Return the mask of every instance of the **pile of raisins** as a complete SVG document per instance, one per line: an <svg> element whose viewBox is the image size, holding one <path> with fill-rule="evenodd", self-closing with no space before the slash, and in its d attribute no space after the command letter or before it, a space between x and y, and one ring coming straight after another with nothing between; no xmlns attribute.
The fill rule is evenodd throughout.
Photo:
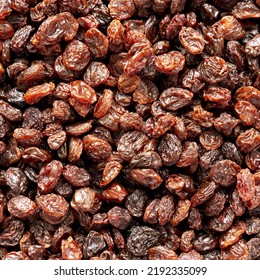
<svg viewBox="0 0 260 280"><path fill-rule="evenodd" d="M0 259L103 259L158 259L233 260L260 259L260 15L260 0L254 0L18 0L0 0Z"/></svg>

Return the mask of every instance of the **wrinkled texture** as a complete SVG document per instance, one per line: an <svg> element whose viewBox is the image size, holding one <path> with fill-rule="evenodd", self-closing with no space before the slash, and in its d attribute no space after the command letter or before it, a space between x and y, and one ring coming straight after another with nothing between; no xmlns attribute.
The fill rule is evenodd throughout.
<svg viewBox="0 0 260 280"><path fill-rule="evenodd" d="M45 260L49 259L76 260L233 260L260 259L260 227L259 218L260 196L260 70L259 66L260 46L259 22L260 16L260 0L108 0L0 0L0 260Z"/></svg>

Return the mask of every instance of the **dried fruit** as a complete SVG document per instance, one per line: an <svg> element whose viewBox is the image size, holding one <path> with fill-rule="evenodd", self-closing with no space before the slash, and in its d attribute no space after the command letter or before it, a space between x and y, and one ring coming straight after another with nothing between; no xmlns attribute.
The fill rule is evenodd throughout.
<svg viewBox="0 0 260 280"><path fill-rule="evenodd" d="M244 0L111 0L107 1L99 0L0 0L0 259L14 260L81 259L99 260L134 259L204 260L260 259L259 211L260 201L260 75L259 66L260 44L259 22L260 16L260 1Z"/></svg>
<svg viewBox="0 0 260 280"><path fill-rule="evenodd" d="M77 242L72 239L74 238L70 237L66 240L62 240L61 244L62 258L66 260L80 260L82 257L82 252L81 248Z"/></svg>
<svg viewBox="0 0 260 280"><path fill-rule="evenodd" d="M171 52L157 56L155 60L155 68L160 72L171 75L176 74L182 70L184 68L185 60L184 56L179 52L175 51L171 51Z"/></svg>
<svg viewBox="0 0 260 280"><path fill-rule="evenodd" d="M15 218L26 219L32 217L33 217L36 212L37 208L36 204L31 200L27 197L22 195L18 195L9 200L7 206L8 210L12 216L17 217Z"/></svg>
<svg viewBox="0 0 260 280"><path fill-rule="evenodd" d="M149 227L145 226L139 227L133 227L131 232L127 240L127 247L130 252L135 256L144 256L148 254L148 250L152 247L158 242L159 236L159 232Z"/></svg>
<svg viewBox="0 0 260 280"><path fill-rule="evenodd" d="M217 162L212 166L212 167L210 171L210 177L217 183L225 187L228 187L235 183L236 183L236 177L240 170L241 169L239 165L238 165L234 162L230 160L222 160Z"/></svg>
<svg viewBox="0 0 260 280"><path fill-rule="evenodd" d="M127 209L124 209L116 206L114 207L108 211L108 219L110 224L117 228L121 230L125 230L132 222L132 218L128 212Z"/></svg>
<svg viewBox="0 0 260 280"><path fill-rule="evenodd" d="M61 175L63 170L63 166L61 162L56 160L53 160L42 168L39 174L38 182L38 186L37 186L40 192L44 194L46 193L50 193L53 189L57 183Z"/></svg>
<svg viewBox="0 0 260 280"><path fill-rule="evenodd" d="M62 196L51 193L52 194L42 195L41 196L36 198L36 202L38 206L41 211L40 214L42 218L46 221L51 224L58 224L62 222L66 217L67 211L68 213L69 205L68 203Z"/></svg>
<svg viewBox="0 0 260 280"><path fill-rule="evenodd" d="M73 208L77 211L89 212L94 214L95 213L100 209L101 205L100 197L98 193L95 190L88 187L89 188L81 188L76 190L70 204L71 204L72 208Z"/></svg>
<svg viewBox="0 0 260 280"><path fill-rule="evenodd" d="M86 169L77 167L78 166L70 165L66 165L63 169L63 173L62 173L65 179L72 185L76 187L84 187L88 186L91 178L89 174Z"/></svg>
<svg viewBox="0 0 260 280"><path fill-rule="evenodd" d="M204 49L205 43L203 36L198 32L191 27L182 27L181 31L179 33L179 39L182 45L184 46L186 50L192 54L197 54L202 53L203 49Z"/></svg>
<svg viewBox="0 0 260 280"><path fill-rule="evenodd" d="M199 71L203 80L208 83L210 84L214 84L223 81L228 75L229 71L228 66L225 60L217 56L211 56L213 57L206 58L203 60L199 66Z"/></svg>
<svg viewBox="0 0 260 280"><path fill-rule="evenodd" d="M191 102L193 97L193 93L185 89L172 87L163 91L159 98L162 106L164 108L167 110L172 111L176 111L183 107L184 107L190 104Z"/></svg>

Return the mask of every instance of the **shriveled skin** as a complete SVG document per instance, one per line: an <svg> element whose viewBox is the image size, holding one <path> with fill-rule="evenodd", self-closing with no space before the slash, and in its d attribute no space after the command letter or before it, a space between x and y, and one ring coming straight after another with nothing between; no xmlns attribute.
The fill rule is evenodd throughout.
<svg viewBox="0 0 260 280"><path fill-rule="evenodd" d="M260 73L259 67L260 45L259 21L260 17L260 1L218 0L37 0L0 0L0 260L244 260L260 259L260 222L259 218L260 196ZM201 273L205 274L207 268L199 268Z"/></svg>

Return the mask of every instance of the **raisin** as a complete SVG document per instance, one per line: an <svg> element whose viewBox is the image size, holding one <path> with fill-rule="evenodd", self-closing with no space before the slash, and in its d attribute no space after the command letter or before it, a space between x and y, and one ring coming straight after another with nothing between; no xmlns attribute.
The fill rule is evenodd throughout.
<svg viewBox="0 0 260 280"><path fill-rule="evenodd" d="M193 249L191 250L187 253L184 252L179 255L178 260L201 260L202 258L202 256L195 250Z"/></svg>
<svg viewBox="0 0 260 280"><path fill-rule="evenodd" d="M42 131L43 129L43 124L41 119L42 117L41 111L38 108L34 107L30 107L24 111L23 118L23 122L22 126L23 128L27 128L31 129L32 128Z"/></svg>
<svg viewBox="0 0 260 280"><path fill-rule="evenodd" d="M131 179L136 183L149 188L151 189L155 189L159 187L162 183L163 181L159 174L154 170L152 169L132 169L129 174Z"/></svg>
<svg viewBox="0 0 260 280"><path fill-rule="evenodd" d="M132 222L132 218L126 209L121 208L121 207L116 206L109 210L108 213L108 219L110 224L117 228L121 230L125 230Z"/></svg>
<svg viewBox="0 0 260 280"><path fill-rule="evenodd" d="M148 256L149 260L176 260L178 256L177 255L174 251L164 246L159 246L161 245L150 248L148 252Z"/></svg>
<svg viewBox="0 0 260 280"><path fill-rule="evenodd" d="M198 32L191 27L182 27L181 31L179 33L179 39L182 45L184 46L186 50L192 54L198 54L202 53L203 49L204 49L205 43L203 36Z"/></svg>
<svg viewBox="0 0 260 280"><path fill-rule="evenodd" d="M172 18L166 28L166 38L169 40L174 39L178 34L181 30L181 29L186 22L186 19L184 14L177 14Z"/></svg>
<svg viewBox="0 0 260 280"><path fill-rule="evenodd" d="M248 247L247 246L244 240L239 240L239 241L229 247L225 249L221 250L221 259L224 260L247 260L249 255Z"/></svg>
<svg viewBox="0 0 260 280"><path fill-rule="evenodd" d="M245 58L243 52L242 45L237 41L228 41L227 46L227 52L229 61L235 65L236 65L238 70L242 71L244 67L245 63Z"/></svg>
<svg viewBox="0 0 260 280"><path fill-rule="evenodd" d="M48 137L47 142L51 150L57 150L65 143L66 139L66 135L65 131L60 131Z"/></svg>
<svg viewBox="0 0 260 280"><path fill-rule="evenodd" d="M42 140L42 135L40 131L36 129L20 128L16 128L14 131L13 136L21 145L26 146L39 146Z"/></svg>
<svg viewBox="0 0 260 280"><path fill-rule="evenodd" d="M223 232L230 228L233 223L235 216L234 212L232 211L230 207L227 207L221 212L219 216L213 218L209 221L209 225L210 229L211 229L218 232Z"/></svg>
<svg viewBox="0 0 260 280"><path fill-rule="evenodd" d="M80 71L84 69L87 65L90 59L90 53L88 48L85 44L80 41L76 40L74 40L68 44L63 54L62 55L62 59L64 66L72 70Z"/></svg>
<svg viewBox="0 0 260 280"><path fill-rule="evenodd" d="M163 54L157 56L155 60L155 67L159 72L171 75L174 74L176 74L181 71L184 67L185 63L185 59L183 55L179 52L175 51L173 51Z"/></svg>
<svg viewBox="0 0 260 280"><path fill-rule="evenodd" d="M248 252L249 250L249 255L248 259L258 259L259 257L259 253L260 239L258 238L251 238L253 239L249 239L251 240L247 242Z"/></svg>
<svg viewBox="0 0 260 280"><path fill-rule="evenodd" d="M121 185L118 183L111 183L108 188L102 192L102 198L103 196L104 200L109 201L121 203L125 198L127 195L128 194L126 189Z"/></svg>
<svg viewBox="0 0 260 280"><path fill-rule="evenodd" d="M177 225L184 220L188 216L191 204L191 202L187 199L185 200L179 200L176 207L175 211L170 221L170 223L172 226L176 226Z"/></svg>
<svg viewBox="0 0 260 280"><path fill-rule="evenodd" d="M243 38L245 35L245 31L242 25L235 17L231 16L224 16L221 20L215 23L212 27L217 29L218 32L223 36L225 40L237 40Z"/></svg>
<svg viewBox="0 0 260 280"><path fill-rule="evenodd" d="M21 238L23 234L25 226L23 222L21 220L13 219L7 219L4 221L4 225L2 225L2 230L0 234L0 245L3 246L8 247L12 247L18 245Z"/></svg>
<svg viewBox="0 0 260 280"><path fill-rule="evenodd" d="M108 40L106 36L96 28L90 28L85 34L85 43L89 49L92 54L97 58L102 57L106 55L108 50Z"/></svg>
<svg viewBox="0 0 260 280"><path fill-rule="evenodd" d="M247 101L251 103L257 108L259 108L260 106L259 90L256 88L252 86L242 86L235 92L235 96L234 96L236 101Z"/></svg>
<svg viewBox="0 0 260 280"><path fill-rule="evenodd" d="M91 87L85 82L83 81L78 80L70 83L71 87L70 86L71 97L75 99L77 101L84 104L93 104L96 100L96 94L95 90Z"/></svg>
<svg viewBox="0 0 260 280"><path fill-rule="evenodd" d="M144 256L148 254L148 250L152 247L158 242L159 236L159 232L149 227L145 226L136 226L138 227L133 227L130 234L127 239L127 247L130 252L135 256Z"/></svg>
<svg viewBox="0 0 260 280"><path fill-rule="evenodd" d="M7 206L8 210L12 216L22 219L26 219L33 216L36 213L37 207L35 203L27 197L22 195L18 195L9 200Z"/></svg>
<svg viewBox="0 0 260 280"><path fill-rule="evenodd" d="M132 131L134 132L127 132L124 134L122 136L119 140L117 147L117 150L122 158L129 161L135 155L140 152L141 152L144 147L144 145L148 143L148 138L144 133L136 131Z"/></svg>
<svg viewBox="0 0 260 280"><path fill-rule="evenodd" d="M220 192L215 192L215 194L203 204L203 208L205 215L210 216L218 216L220 213L224 208L226 201L224 194L223 194Z"/></svg>
<svg viewBox="0 0 260 280"><path fill-rule="evenodd" d="M107 29L107 32L109 44L109 50L113 52L118 52L116 53L123 51L124 47L125 28L124 27L120 21L119 19L113 19L115 20L111 21Z"/></svg>
<svg viewBox="0 0 260 280"><path fill-rule="evenodd" d="M260 170L259 169L259 163L260 163L258 159L259 159L259 151L260 151L258 147L257 148L253 150L249 153L247 155L245 159L246 164L248 168L252 171Z"/></svg>
<svg viewBox="0 0 260 280"><path fill-rule="evenodd" d="M28 249L28 257L32 260L40 260L45 259L46 251L44 247L40 245L30 245Z"/></svg>
<svg viewBox="0 0 260 280"><path fill-rule="evenodd" d="M202 226L202 216L199 211L199 210L195 208L191 208L188 219L188 221L187 221L190 228L197 230L200 230Z"/></svg>
<svg viewBox="0 0 260 280"><path fill-rule="evenodd" d="M247 126L251 126L256 122L259 117L259 114L255 106L250 103L251 102L245 101L238 101L235 105L234 110L235 108L235 111L239 117L243 124L243 125Z"/></svg>
<svg viewBox="0 0 260 280"><path fill-rule="evenodd" d="M198 144L197 146L196 142L192 142L186 141L188 142L185 142L182 148L182 152L179 159L176 164L177 167L186 167L192 165L196 160L198 156Z"/></svg>
<svg viewBox="0 0 260 280"><path fill-rule="evenodd" d="M132 158L130 164L132 169L133 168L145 168L158 169L163 166L162 160L158 153L157 153L153 151L146 151L141 153L140 153Z"/></svg>
<svg viewBox="0 0 260 280"><path fill-rule="evenodd" d="M99 118L100 118L104 117L110 108L112 103L113 97L113 93L111 90L106 89L103 93L99 98L97 103L96 104L94 108L94 117Z"/></svg>
<svg viewBox="0 0 260 280"><path fill-rule="evenodd" d="M234 224L234 225L225 232L220 238L219 242L221 249L226 248L231 245L232 245L238 241L246 230L246 226L244 222L238 221Z"/></svg>
<svg viewBox="0 0 260 280"><path fill-rule="evenodd" d="M67 201L62 197L58 195L54 194L49 194L45 195L41 195L41 196L36 198L36 202L41 211L40 214L43 219L51 224L57 224L62 222L65 218L68 211L69 205Z"/></svg>
<svg viewBox="0 0 260 280"><path fill-rule="evenodd" d="M240 216L244 214L245 212L245 206L236 188L231 194L230 197L230 206L233 211L236 215L236 216Z"/></svg>
<svg viewBox="0 0 260 280"><path fill-rule="evenodd" d="M190 104L192 102L193 94L193 93L185 89L172 87L163 91L159 98L161 103L162 107L166 109L166 110L175 111Z"/></svg>
<svg viewBox="0 0 260 280"><path fill-rule="evenodd" d="M191 206L194 207L198 206L199 205L204 202L213 197L214 193L217 188L216 182L210 181L202 184L197 191L191 198Z"/></svg>
<svg viewBox="0 0 260 280"><path fill-rule="evenodd" d="M85 73L83 77L84 81L88 83L91 87L96 87L102 84L106 83L107 80L109 76L109 71L105 64L104 64L100 62L91 62L88 66Z"/></svg>
<svg viewBox="0 0 260 280"><path fill-rule="evenodd" d="M19 52L24 50L26 46L26 44L29 40L29 37L31 33L34 29L32 26L28 25L25 26L20 28L14 33L14 34L11 41L11 47L14 52Z"/></svg>
<svg viewBox="0 0 260 280"><path fill-rule="evenodd" d="M127 113L123 114L120 118L120 126L122 129L123 130L127 131L132 130L141 131L143 126L143 121L141 117L136 113L134 113L130 112L132 113Z"/></svg>
<svg viewBox="0 0 260 280"><path fill-rule="evenodd" d="M75 79L78 75L78 73L65 67L62 60L62 55L58 56L56 60L55 59L54 68L55 72L59 77L60 78L65 81L71 81Z"/></svg>
<svg viewBox="0 0 260 280"><path fill-rule="evenodd" d="M158 223L158 213L160 200L158 199L154 199L148 204L145 210L143 218L144 222L152 224L154 224Z"/></svg>
<svg viewBox="0 0 260 280"><path fill-rule="evenodd" d="M247 235L251 235L259 233L260 229L260 218L258 218L254 216L253 215L250 219L246 220L246 233Z"/></svg>
<svg viewBox="0 0 260 280"><path fill-rule="evenodd" d="M119 20L124 20L129 18L132 17L135 11L134 1L132 0L125 0L127 1L119 0L111 0L108 6L110 14L113 18L115 18Z"/></svg>
<svg viewBox="0 0 260 280"><path fill-rule="evenodd" d="M6 185L9 186L9 187L13 193L18 195L26 192L28 185L28 180L24 172L20 168L14 167L9 167L5 173L5 175Z"/></svg>
<svg viewBox="0 0 260 280"><path fill-rule="evenodd" d="M62 240L61 244L62 258L65 260L79 260L81 259L83 255L82 254L82 250L78 243L76 241L75 242L71 236L66 240Z"/></svg>
<svg viewBox="0 0 260 280"><path fill-rule="evenodd" d="M221 58L217 56L211 56L213 57L206 58L203 60L199 66L199 72L201 73L202 79L206 82L210 84L214 84L224 80L227 76L229 72L227 62Z"/></svg>
<svg viewBox="0 0 260 280"><path fill-rule="evenodd" d="M63 166L61 162L56 160L53 160L42 168L40 171L38 181L38 186L37 186L40 192L44 194L46 193L50 193L53 189L57 183L61 175L63 170Z"/></svg>
<svg viewBox="0 0 260 280"><path fill-rule="evenodd" d="M260 144L260 135L259 131L253 128L246 130L245 132L240 134L237 139L236 142L237 145L240 150L246 153L250 152L256 147Z"/></svg>
<svg viewBox="0 0 260 280"><path fill-rule="evenodd" d="M48 17L40 26L38 30L34 35L31 40L32 44L38 49L40 50L45 47L49 45L53 45L61 41L61 40L68 41L72 40L76 34L79 25L76 19L68 12L64 12L59 14L58 14ZM53 32L47 32L49 25L51 25L53 29L51 31Z"/></svg>
<svg viewBox="0 0 260 280"><path fill-rule="evenodd" d="M177 137L173 134L166 133L162 138L158 146L158 152L160 155L164 164L167 166L170 166L174 164L178 161L180 157L182 152L182 148L181 143Z"/></svg>
<svg viewBox="0 0 260 280"><path fill-rule="evenodd" d="M148 104L152 103L157 100L157 99L159 95L159 91L156 85L150 80L142 80L133 93L133 101L137 102L139 104Z"/></svg>
<svg viewBox="0 0 260 280"><path fill-rule="evenodd" d="M222 160L217 162L212 166L212 167L210 171L210 176L214 181L222 186L227 187L231 186L232 184L236 183L237 179L236 177L240 170L241 169L239 165L238 165L234 162L230 160Z"/></svg>
<svg viewBox="0 0 260 280"><path fill-rule="evenodd" d="M3 260L29 260L29 257L26 255L27 254L21 251L13 251L8 253L3 257L2 261Z"/></svg>
<svg viewBox="0 0 260 280"><path fill-rule="evenodd" d="M146 202L147 202L147 197L145 193L141 190L139 189L137 189L129 195L127 197L125 203L125 205L131 215L135 217L140 217L144 214Z"/></svg>
<svg viewBox="0 0 260 280"><path fill-rule="evenodd" d="M80 158L83 150L83 144L81 139L77 137L71 137L69 144L69 148L68 161L72 163L73 163L77 162Z"/></svg>
<svg viewBox="0 0 260 280"><path fill-rule="evenodd" d="M71 116L71 113L70 108L68 103L63 101L54 101L53 106L53 114L56 120L60 121L61 122L65 122L69 120Z"/></svg>
<svg viewBox="0 0 260 280"><path fill-rule="evenodd" d="M209 101L213 103L214 105L219 106L227 106L231 100L231 91L225 88L215 86L211 86L206 90L204 90L203 97L205 101Z"/></svg>
<svg viewBox="0 0 260 280"><path fill-rule="evenodd" d="M259 8L252 3L250 2L238 2L233 9L232 13L236 18L241 19L255 18L259 18L260 16L260 12Z"/></svg>
<svg viewBox="0 0 260 280"><path fill-rule="evenodd" d="M221 150L221 151L224 157L225 158L230 160L233 161L239 165L241 165L243 161L243 157L241 153L237 148L236 145L230 142L226 142L222 145Z"/></svg>
<svg viewBox="0 0 260 280"><path fill-rule="evenodd" d="M174 212L174 201L172 196L170 195L165 195L167 196L163 196L159 203L158 210L158 221L160 225L164 225L170 221L172 216Z"/></svg>
<svg viewBox="0 0 260 280"><path fill-rule="evenodd" d="M80 168L76 166L72 165L66 165L63 169L63 173L62 173L65 179L74 186L79 187L84 187L89 185L90 180L90 176L88 172L83 168Z"/></svg>
<svg viewBox="0 0 260 280"><path fill-rule="evenodd" d="M40 245L44 246L44 248L48 248L50 247L52 242L53 232L55 231L54 227L46 222L41 220L38 220L36 221L30 225L30 231L33 235L33 236Z"/></svg>
<svg viewBox="0 0 260 280"><path fill-rule="evenodd" d="M2 1L2 2L0 6L0 19L3 19L9 15L12 11L11 5L10 1L6 0Z"/></svg>
<svg viewBox="0 0 260 280"><path fill-rule="evenodd" d="M181 236L180 246L180 250L183 252L189 252L193 247L192 243L191 243L195 235L194 230L188 230L190 231L185 231Z"/></svg>
<svg viewBox="0 0 260 280"><path fill-rule="evenodd" d="M0 156L1 164L6 167L7 167L19 161L21 157L22 154L20 149L18 148L16 140L13 138L11 138L9 142L6 146L6 151L2 154L0 154Z"/></svg>
<svg viewBox="0 0 260 280"><path fill-rule="evenodd" d="M138 42L134 44L133 44L128 52L126 57L125 60L125 64L123 68L124 72L129 75L133 75L138 74L140 73L142 69L144 69L152 55L153 55L153 49L145 42Z"/></svg>
<svg viewBox="0 0 260 280"><path fill-rule="evenodd" d="M80 188L75 191L73 198L71 202L71 206L77 211L80 211L94 213L98 211L100 209L101 205L100 197L98 193L95 190L88 187L89 188Z"/></svg>
<svg viewBox="0 0 260 280"><path fill-rule="evenodd" d="M218 132L214 131L206 131L200 135L199 140L203 147L207 150L215 150L222 146L223 140L221 136Z"/></svg>
<svg viewBox="0 0 260 280"><path fill-rule="evenodd" d="M3 40L8 39L12 37L13 37L14 33L14 30L11 24L10 23L10 22L3 20L1 20L0 25L0 39Z"/></svg>
<svg viewBox="0 0 260 280"><path fill-rule="evenodd" d="M221 113L219 117L215 119L214 124L215 128L219 131L223 133L224 135L229 136L232 132L234 128L238 125L239 122L240 121L229 114L225 113Z"/></svg>
<svg viewBox="0 0 260 280"><path fill-rule="evenodd" d="M103 160L109 157L112 151L112 149L109 143L97 137L92 135L87 135L89 136L86 136L82 139L83 143L83 147L87 154L93 161L98 162Z"/></svg>
<svg viewBox="0 0 260 280"><path fill-rule="evenodd" d="M244 202L251 200L255 193L255 187L256 189L255 183L255 179L253 175L250 171L249 169L241 169L239 173L237 175L237 182L236 187L239 195Z"/></svg>
<svg viewBox="0 0 260 280"><path fill-rule="evenodd" d="M106 248L106 244L103 236L97 232L95 231L90 231L86 237L85 237L82 250L83 252L83 258L85 259L89 259L89 258L94 256L101 252Z"/></svg>
<svg viewBox="0 0 260 280"><path fill-rule="evenodd" d="M200 155L200 159L199 163L202 168L206 170L207 169L211 168L212 165L222 158L221 152L218 150L213 150L206 152L201 156Z"/></svg>
<svg viewBox="0 0 260 280"><path fill-rule="evenodd" d="M49 95L54 91L55 85L51 82L49 83L43 83L45 84L35 86L28 89L24 96L25 101L30 105L38 103L41 99Z"/></svg>
<svg viewBox="0 0 260 280"><path fill-rule="evenodd" d="M256 57L260 55L260 45L259 40L260 42L260 36L258 35L256 35L256 36L247 42L245 48L245 52L249 55L253 57Z"/></svg>
<svg viewBox="0 0 260 280"><path fill-rule="evenodd" d="M195 238L193 242L192 241L193 246L197 251L201 252L205 252L210 251L216 248L217 248L219 241L218 243L218 238L214 236L215 235L208 233L204 233L206 234L200 234L196 237Z"/></svg>
<svg viewBox="0 0 260 280"><path fill-rule="evenodd" d="M8 120L11 121L21 121L22 119L22 115L21 110L18 109L14 107L2 100L0 100L0 114ZM5 121L0 121L3 122Z"/></svg>
<svg viewBox="0 0 260 280"><path fill-rule="evenodd" d="M89 131L92 127L91 121L85 121L83 122L75 123L71 125L66 126L65 130L67 135L72 136L79 136L83 134L84 134Z"/></svg>

